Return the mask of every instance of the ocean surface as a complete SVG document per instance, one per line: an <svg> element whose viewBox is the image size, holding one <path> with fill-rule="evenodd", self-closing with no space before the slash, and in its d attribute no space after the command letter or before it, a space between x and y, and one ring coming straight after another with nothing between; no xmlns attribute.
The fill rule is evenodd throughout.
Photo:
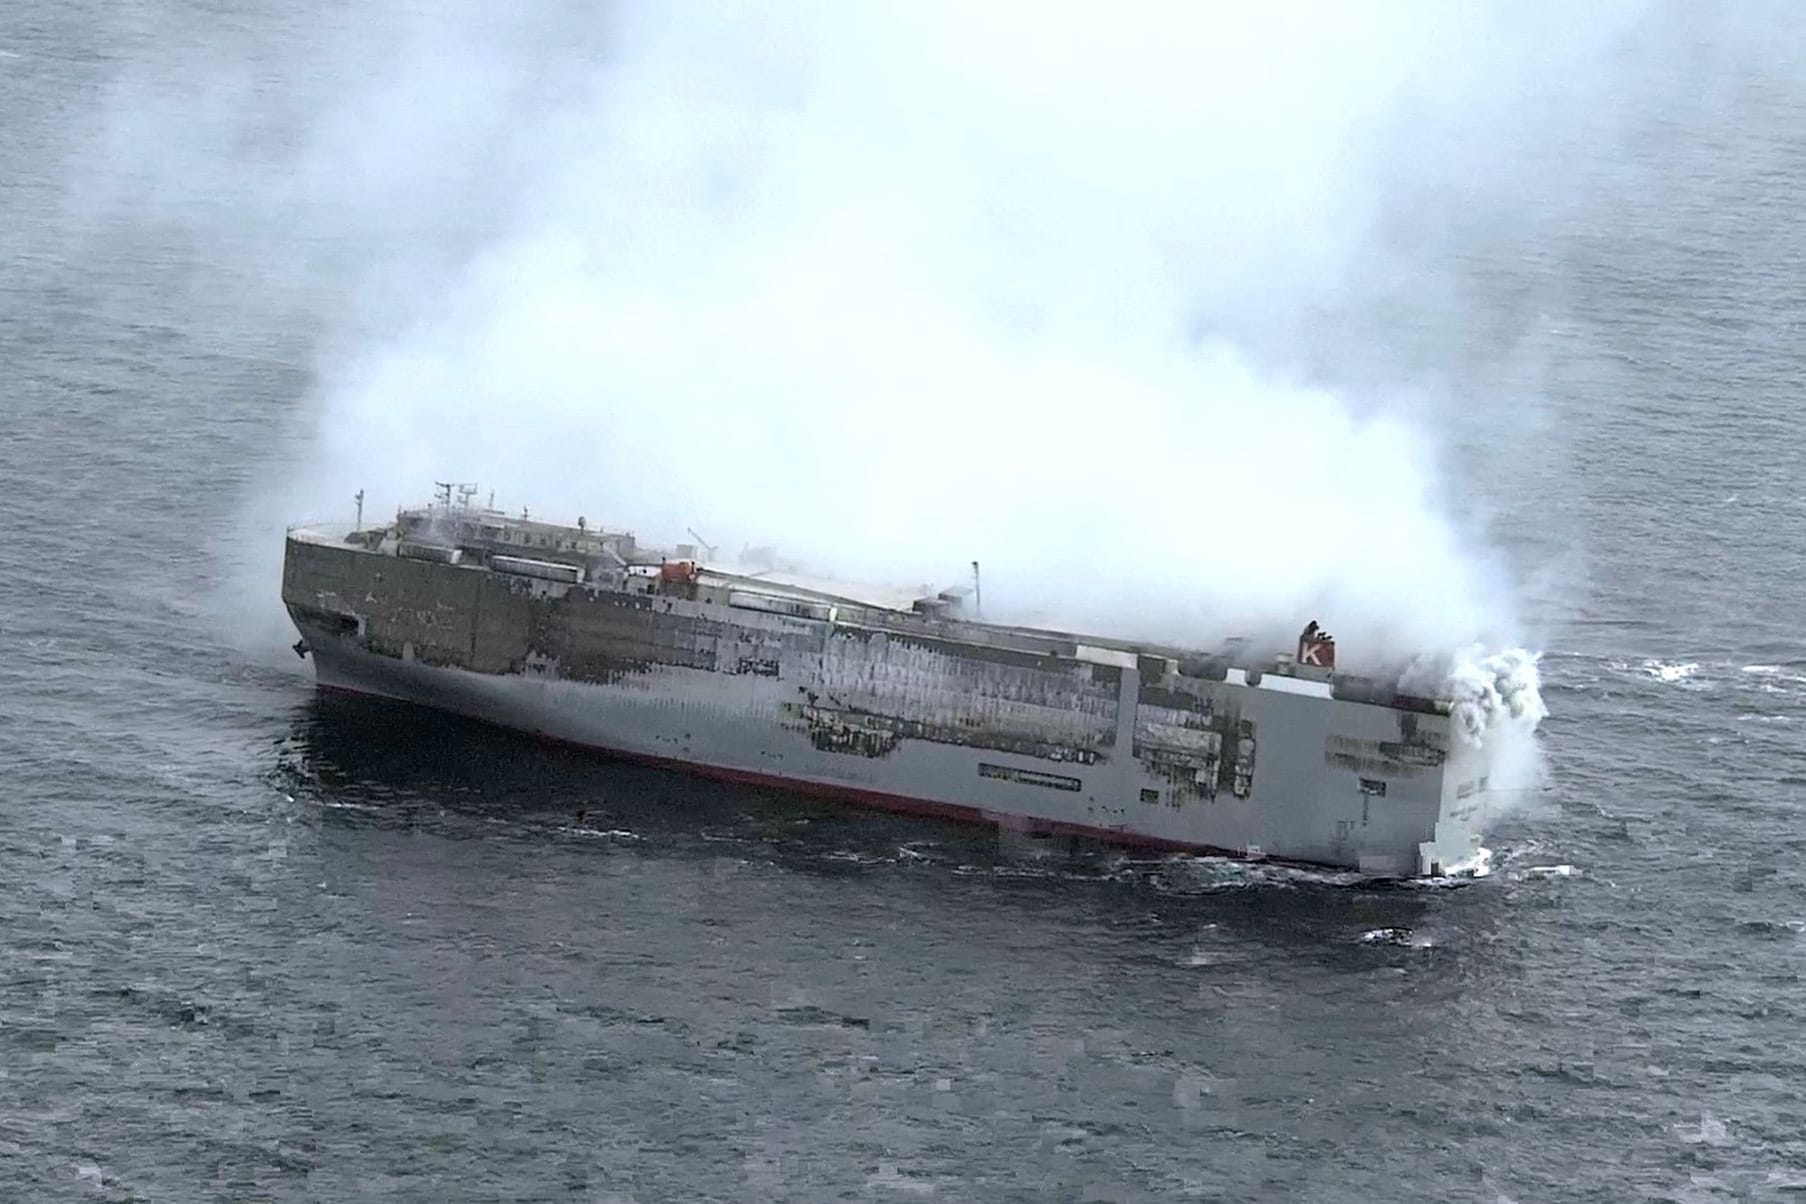
<svg viewBox="0 0 1806 1204"><path fill-rule="evenodd" d="M1529 125L1481 182L1421 172L1381 215L1398 263L1439 266L1437 295L1415 302L1412 271L1328 293L1294 348L1268 323L1269 352L1352 378L1455 381L1441 424L1465 501L1512 569L1543 656L1548 787L1495 832L1496 869L1482 880L1387 887L1245 865L1004 846L986 832L851 812L614 765L409 709L317 695L274 616L280 522L261 503L312 441L334 300L366 248L334 241L332 214L261 211L220 237L205 204L248 205L219 161L267 165L292 116L335 81L310 63L318 28L281 7L15 2L0 12L0 1175L0 1200L45 1200L1770 1200L1806 1193L1806 607L1806 423L1806 37L1788 7L1758 37L1659 8L1602 126ZM218 177L172 197L144 112L180 113L191 102ZM264 140L226 148L208 72L239 80ZM440 251L481 242L489 196L479 172ZM556 63L587 53L587 34L545 49Z"/></svg>

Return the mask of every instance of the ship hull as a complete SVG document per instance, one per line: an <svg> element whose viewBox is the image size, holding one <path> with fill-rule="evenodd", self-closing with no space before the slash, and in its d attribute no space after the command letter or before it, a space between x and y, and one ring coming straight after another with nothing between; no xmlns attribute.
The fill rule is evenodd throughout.
<svg viewBox="0 0 1806 1204"><path fill-rule="evenodd" d="M318 637L323 643L310 646L316 661L318 686L323 692L417 705L530 735L539 740L607 758L705 779L823 799L854 807L998 829L1036 837L1070 836L1133 850L1248 859L1248 850L1046 818L1008 809L986 808L913 795L853 786L839 780L798 776L646 751L644 741L631 748L619 728L586 729L545 710L542 697L506 698L510 688L471 690L471 683L446 678L447 671L427 668L410 673L349 648L335 648L330 637ZM1262 861L1326 868L1348 868L1334 863L1260 853L1255 856Z"/></svg>
<svg viewBox="0 0 1806 1204"><path fill-rule="evenodd" d="M305 533L290 536L283 594L324 687L401 700L638 762L884 809L1042 834L1070 834L1137 848L1269 859L1399 877L1438 872L1473 856L1484 819L1483 770L1448 742L1447 718L1331 698L1328 685L1244 678L1237 670L1216 681L1183 678L1170 660L1074 646L1055 654L983 647L905 630L877 630L846 620L773 615L683 598L622 596L618 591L517 580L457 564L415 564Z"/></svg>

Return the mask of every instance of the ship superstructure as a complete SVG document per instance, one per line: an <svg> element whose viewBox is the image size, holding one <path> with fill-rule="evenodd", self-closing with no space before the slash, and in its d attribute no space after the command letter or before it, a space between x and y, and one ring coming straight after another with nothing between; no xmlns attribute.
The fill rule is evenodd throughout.
<svg viewBox="0 0 1806 1204"><path fill-rule="evenodd" d="M1475 855L1490 806L1486 756L1451 725L1449 703L1334 670L1334 641L1312 623L1293 654L1252 663L1235 644L1210 652L984 622L963 588L913 595L818 582L777 570L719 568L705 547L647 548L626 531L550 522L473 505L445 487L439 503L400 511L390 525L294 527L287 536L282 595L322 685L418 703L546 737L708 776L767 784L878 807L1151 847L1313 863L1390 876L1438 873Z"/></svg>

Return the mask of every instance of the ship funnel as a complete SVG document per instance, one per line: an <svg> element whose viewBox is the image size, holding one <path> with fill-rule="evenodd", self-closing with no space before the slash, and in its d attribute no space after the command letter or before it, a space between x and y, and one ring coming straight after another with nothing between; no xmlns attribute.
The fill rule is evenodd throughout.
<svg viewBox="0 0 1806 1204"><path fill-rule="evenodd" d="M1335 665L1335 638L1320 627L1316 620L1312 620L1300 635L1297 648L1296 661L1298 665L1332 670Z"/></svg>

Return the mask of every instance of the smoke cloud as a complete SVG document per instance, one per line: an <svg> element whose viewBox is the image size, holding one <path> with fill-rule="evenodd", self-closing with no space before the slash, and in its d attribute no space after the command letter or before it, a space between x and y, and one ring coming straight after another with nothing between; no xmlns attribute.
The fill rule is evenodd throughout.
<svg viewBox="0 0 1806 1204"><path fill-rule="evenodd" d="M599 19L576 8L499 19L479 5L421 17L355 4L341 12L347 35L275 103L258 98L254 65L213 82L199 126L172 129L170 97L125 84L110 137L150 202L183 211L182 180L211 177L239 249L263 286L318 325L317 430L287 484L257 499L257 523L342 513L361 487L373 518L446 478L479 481L505 504L681 541L690 527L729 552L754 542L838 575L944 586L981 561L988 613L1195 644L1243 633L1282 643L1309 617L1324 620L1358 668L1478 645L1495 652L1520 640L1511 569L1478 531L1487 499L1449 458L1464 402L1415 349L1392 357L1382 335L1355 347L1338 324L1365 300L1410 289L1440 306L1453 292L1435 266L1397 248L1419 205L1461 173L1495 173L1524 131L1486 141L1519 97L1540 94L1543 123L1583 114L1598 62L1644 8L1328 4L1312 7L978 5L622 4Z"/></svg>
<svg viewBox="0 0 1806 1204"><path fill-rule="evenodd" d="M675 538L691 526L722 547L760 541L835 573L946 584L978 558L996 613L1184 641L1332 620L1346 647L1395 654L1512 635L1511 597L1491 556L1468 537L1426 431L1388 413L1385 396L1353 396L1249 353L1232 335L1251 310L1291 319L1343 279L1365 248L1380 200L1378 133L1447 29L1355 5L1296 15L1133 9L1127 17L1009 5L966 7L627 7L606 64L525 137L539 145L503 230L399 335L353 357L324 381L323 466L308 477L335 492L419 490L449 472L496 485L507 500ZM374 107L415 121L421 105L392 101Z"/></svg>

